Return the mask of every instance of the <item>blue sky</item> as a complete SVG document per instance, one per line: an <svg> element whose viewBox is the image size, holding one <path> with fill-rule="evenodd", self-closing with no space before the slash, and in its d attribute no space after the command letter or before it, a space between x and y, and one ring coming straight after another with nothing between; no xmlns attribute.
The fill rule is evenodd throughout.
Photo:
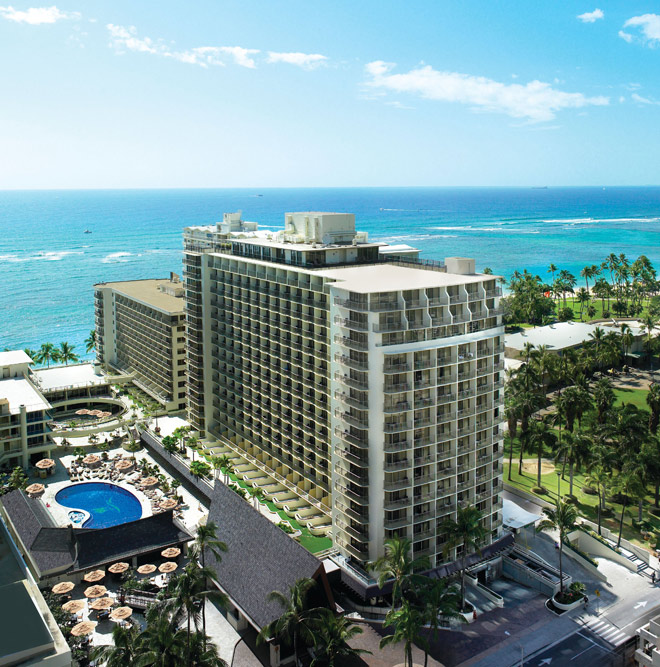
<svg viewBox="0 0 660 667"><path fill-rule="evenodd" d="M160 2L73 0L50 5L18 3L0 6L0 188L359 186L434 185L641 185L660 183L660 9L655 2L604 2L412 0L351 1L299 0Z"/></svg>

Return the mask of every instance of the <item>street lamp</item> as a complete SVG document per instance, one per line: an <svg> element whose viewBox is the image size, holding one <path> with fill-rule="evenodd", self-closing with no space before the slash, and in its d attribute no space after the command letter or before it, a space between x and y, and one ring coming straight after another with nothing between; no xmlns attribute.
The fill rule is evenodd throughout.
<svg viewBox="0 0 660 667"><path fill-rule="evenodd" d="M557 490L558 488L557 497L557 503L559 503L560 497L560 484L561 472L559 471L556 472L557 478Z"/></svg>

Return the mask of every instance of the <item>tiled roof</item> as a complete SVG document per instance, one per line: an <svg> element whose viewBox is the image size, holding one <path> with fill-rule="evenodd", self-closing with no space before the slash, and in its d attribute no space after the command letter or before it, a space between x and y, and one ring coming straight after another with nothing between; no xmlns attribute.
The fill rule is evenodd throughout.
<svg viewBox="0 0 660 667"><path fill-rule="evenodd" d="M222 561L217 563L211 554L206 554L206 563L216 571L218 583L234 602L260 629L280 616L283 609L276 603L267 601L268 594L275 590L287 594L291 586L300 578L312 578L324 571L320 561L228 487L218 482L215 486L208 519L218 525L217 535L228 547L227 552L222 554Z"/></svg>

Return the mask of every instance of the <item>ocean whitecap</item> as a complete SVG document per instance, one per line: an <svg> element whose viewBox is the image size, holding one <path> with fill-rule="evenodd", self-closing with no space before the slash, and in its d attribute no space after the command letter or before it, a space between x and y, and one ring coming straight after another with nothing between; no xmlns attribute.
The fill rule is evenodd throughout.
<svg viewBox="0 0 660 667"><path fill-rule="evenodd" d="M100 261L103 263L121 263L129 261L129 260L125 258L132 256L132 253L128 252L115 252L109 254Z"/></svg>

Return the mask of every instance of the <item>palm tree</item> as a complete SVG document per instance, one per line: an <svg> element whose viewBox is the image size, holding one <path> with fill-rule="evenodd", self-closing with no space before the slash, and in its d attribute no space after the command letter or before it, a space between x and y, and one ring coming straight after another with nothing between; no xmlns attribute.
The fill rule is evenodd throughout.
<svg viewBox="0 0 660 667"><path fill-rule="evenodd" d="M598 509L597 516L598 534L601 535L601 515L608 487L610 483L612 475L610 471L603 466L597 466L592 469L585 479L585 484L595 489L596 489L598 497Z"/></svg>
<svg viewBox="0 0 660 667"><path fill-rule="evenodd" d="M344 615L338 615L329 610L323 610L320 619L320 625L316 634L315 657L311 663L312 667L319 665L335 666L336 660L341 665L346 658L358 657L364 654L371 654L369 650L352 648L347 642L363 632L362 628L354 624Z"/></svg>
<svg viewBox="0 0 660 667"><path fill-rule="evenodd" d="M225 455L221 456L213 456L210 461L211 464L214 470L214 480L217 480L218 474L217 476L218 471L221 471L226 464L230 463L230 459Z"/></svg>
<svg viewBox="0 0 660 667"><path fill-rule="evenodd" d="M552 274L551 275L553 285L555 281L555 274L558 270L555 264L551 263L548 269L548 273Z"/></svg>
<svg viewBox="0 0 660 667"><path fill-rule="evenodd" d="M450 584L447 580L426 578L421 594L424 607L425 622L429 628L431 637L436 640L440 626L440 617L455 619L465 623L465 617L460 613L461 603L460 593L455 584ZM426 667L428 660L428 653L426 650L424 667Z"/></svg>
<svg viewBox="0 0 660 667"><path fill-rule="evenodd" d="M29 348L25 348L24 351L33 361L37 361L37 360L39 356L39 352L36 350Z"/></svg>
<svg viewBox="0 0 660 667"><path fill-rule="evenodd" d="M413 663L412 650L413 644L420 646L426 651L428 650L428 645L426 641L420 634L424 621L423 614L412 606L408 600L404 600L402 605L398 608L389 610L383 623L383 628L394 626L394 633L382 638L379 645L381 649L391 644L397 644L404 641L404 667L413 667Z"/></svg>
<svg viewBox="0 0 660 667"><path fill-rule="evenodd" d="M597 420L599 424L605 423L607 415L613 406L616 398L610 382L607 378L601 378L594 384L593 396L597 411Z"/></svg>
<svg viewBox="0 0 660 667"><path fill-rule="evenodd" d="M615 479L613 484L614 490L622 496L622 506L619 524L619 530L617 544L620 548L625 510L631 498L643 498L646 491L641 481L637 470L624 468Z"/></svg>
<svg viewBox="0 0 660 667"><path fill-rule="evenodd" d="M557 441L556 437L545 421L541 420L533 420L529 436L529 444L531 448L536 449L537 453L537 489L543 489L541 479L542 459L545 446L552 450L555 446Z"/></svg>
<svg viewBox="0 0 660 667"><path fill-rule="evenodd" d="M198 525L195 536L195 540L193 544L193 554L195 558L199 558L202 569L206 569L205 558L205 552L208 550L218 564L221 560L221 554L227 551L227 545L218 539L217 534L218 526L212 520L203 525Z"/></svg>
<svg viewBox="0 0 660 667"><path fill-rule="evenodd" d="M542 508L546 518L537 523L536 532L551 530L559 532L559 560L560 582L560 594L564 593L563 584L563 563L562 561L564 541L569 533L576 529L576 524L578 516L577 508L573 504L558 498L557 504L556 508Z"/></svg>
<svg viewBox="0 0 660 667"><path fill-rule="evenodd" d="M563 441L558 447L556 451L555 462L563 461L562 478L564 478L564 471L567 463L569 467L569 495L573 498L574 471L576 466L579 466L587 460L591 445L591 441L588 436L582 433L578 433L566 432Z"/></svg>
<svg viewBox="0 0 660 667"><path fill-rule="evenodd" d="M113 628L112 633L112 644L95 647L92 651L91 658L99 664L103 664L107 667L129 667L135 664L136 658L140 655L139 646L139 641L140 631L135 625L131 624L125 627L117 623Z"/></svg>
<svg viewBox="0 0 660 667"><path fill-rule="evenodd" d="M649 431L653 434L657 434L658 425L660 418L660 384L654 382L649 386L649 390L646 397L646 402L650 409L649 422Z"/></svg>
<svg viewBox="0 0 660 667"><path fill-rule="evenodd" d="M50 361L56 361L58 358L58 351L52 343L43 343L39 349L37 358L34 360L43 365L45 363L49 369Z"/></svg>
<svg viewBox="0 0 660 667"><path fill-rule="evenodd" d="M92 329L87 337L84 342L86 346L86 352L88 353L96 349L97 341L97 337L96 330Z"/></svg>
<svg viewBox="0 0 660 667"><path fill-rule="evenodd" d="M259 509L258 508L259 501L263 500L265 496L263 489L256 487L252 487L248 489L248 494L252 497L254 504L255 509Z"/></svg>
<svg viewBox="0 0 660 667"><path fill-rule="evenodd" d="M74 353L75 346L70 345L68 342L61 342L59 348L58 354L60 360L65 362L66 366L70 362L75 362L79 361L78 355Z"/></svg>
<svg viewBox="0 0 660 667"><path fill-rule="evenodd" d="M187 654L187 641L186 632L180 629L177 622L173 620L167 615L157 615L151 615L145 630L140 637L139 648L139 654L134 664L138 667L179 667L186 662Z"/></svg>
<svg viewBox="0 0 660 667"><path fill-rule="evenodd" d="M292 646L294 653L294 666L299 667L298 653L301 642L308 646L314 645L316 638L316 633L321 625L323 612L321 608L308 608L307 598L310 591L316 584L315 580L308 578L303 578L296 581L289 589L288 595L278 591L273 591L267 595L267 602L276 602L282 607L283 611L282 615L262 629L257 638L258 643L271 639L275 639L287 646Z"/></svg>
<svg viewBox="0 0 660 667"><path fill-rule="evenodd" d="M427 557L412 559L412 541L407 538L397 536L384 541L384 555L368 565L368 569L378 573L378 585L382 589L388 581L392 580L392 604L393 608L404 595L411 582L414 573L430 568L430 563Z"/></svg>
<svg viewBox="0 0 660 667"><path fill-rule="evenodd" d="M446 557L455 548L461 546L460 558L461 562L461 611L465 610L465 573L467 565L467 556L479 550L480 545L487 533L481 522L482 518L481 512L474 506L459 507L456 513L456 519L447 518L440 524L440 531L446 538L445 546L443 552Z"/></svg>
<svg viewBox="0 0 660 667"><path fill-rule="evenodd" d="M191 662L195 667L228 667L226 661L219 657L217 648L203 632L195 632L191 634L190 648Z"/></svg>

